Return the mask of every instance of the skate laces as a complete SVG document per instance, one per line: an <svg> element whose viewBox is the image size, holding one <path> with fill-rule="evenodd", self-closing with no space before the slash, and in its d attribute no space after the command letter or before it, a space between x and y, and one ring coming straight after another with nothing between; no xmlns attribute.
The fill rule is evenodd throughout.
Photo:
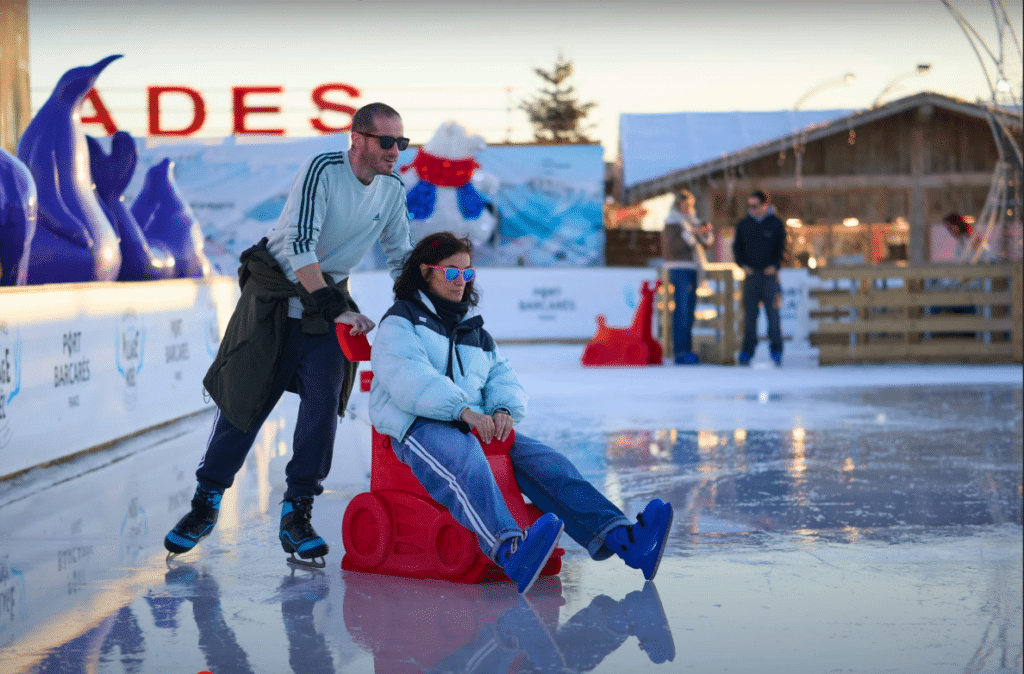
<svg viewBox="0 0 1024 674"><path fill-rule="evenodd" d="M633 527L637 525L627 525L626 528L626 533L630 544L634 544L636 543L633 532ZM637 522L640 527L646 527L642 513L637 513Z"/></svg>
<svg viewBox="0 0 1024 674"><path fill-rule="evenodd" d="M215 491L208 491L198 488L192 500L192 504L193 508L200 506L206 507L214 509L218 509L222 498L222 494Z"/></svg>
<svg viewBox="0 0 1024 674"><path fill-rule="evenodd" d="M307 499L298 498L284 501L292 506L292 510L288 514L292 515L291 524L302 539L307 538L316 537L316 534L311 525L312 503L312 499Z"/></svg>

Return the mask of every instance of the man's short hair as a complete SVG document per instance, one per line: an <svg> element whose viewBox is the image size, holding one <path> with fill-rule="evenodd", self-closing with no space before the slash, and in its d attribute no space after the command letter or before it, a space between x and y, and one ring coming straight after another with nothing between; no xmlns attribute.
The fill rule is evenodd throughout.
<svg viewBox="0 0 1024 674"><path fill-rule="evenodd" d="M384 103L379 102L375 102L363 106L356 111L352 118L351 130L357 132L368 132L373 133L377 131L375 120L378 117L400 117L400 114L392 107Z"/></svg>
<svg viewBox="0 0 1024 674"><path fill-rule="evenodd" d="M750 197L756 198L762 205L768 203L769 198L765 192L760 190L756 190L750 194Z"/></svg>

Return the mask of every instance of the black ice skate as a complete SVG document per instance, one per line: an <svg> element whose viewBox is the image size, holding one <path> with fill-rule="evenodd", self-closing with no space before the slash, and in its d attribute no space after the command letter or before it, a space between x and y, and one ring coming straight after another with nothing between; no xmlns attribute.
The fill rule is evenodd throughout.
<svg viewBox="0 0 1024 674"><path fill-rule="evenodd" d="M164 545L168 552L167 561L172 560L176 556L192 550L196 544L211 533L217 521L222 493L207 491L198 486L191 502L191 510L175 526L165 537Z"/></svg>
<svg viewBox="0 0 1024 674"><path fill-rule="evenodd" d="M286 560L290 564L322 570L326 565L324 557L329 552L329 547L325 540L318 536L310 523L313 497L307 496L283 500L282 515L279 535L283 549L292 555Z"/></svg>

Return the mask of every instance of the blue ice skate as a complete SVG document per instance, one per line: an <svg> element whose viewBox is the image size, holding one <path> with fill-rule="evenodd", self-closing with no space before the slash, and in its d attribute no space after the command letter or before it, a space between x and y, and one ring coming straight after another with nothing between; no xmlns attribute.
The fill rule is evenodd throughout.
<svg viewBox="0 0 1024 674"><path fill-rule="evenodd" d="M645 508L643 512L637 515L637 523L629 526L624 526L613 529L606 538L606 545L622 558L628 566L641 570L646 580L652 580L657 572L671 527L673 512L672 505L659 499L654 499Z"/></svg>
<svg viewBox="0 0 1024 674"><path fill-rule="evenodd" d="M306 496L283 500L279 536L283 549L292 555L285 561L291 564L320 570L326 566L324 558L329 551L329 547L325 540L318 535L310 523L314 497Z"/></svg>
<svg viewBox="0 0 1024 674"><path fill-rule="evenodd" d="M564 523L553 514L547 513L536 520L522 536L510 539L504 542L499 550L497 562L509 578L517 582L519 594L526 593L533 584L554 550L564 527Z"/></svg>
<svg viewBox="0 0 1024 674"><path fill-rule="evenodd" d="M207 491L198 486L191 502L191 510L175 526L167 535L164 542L165 547L169 552L167 559L172 559L176 556L192 550L196 544L211 533L217 521L222 494L218 492Z"/></svg>

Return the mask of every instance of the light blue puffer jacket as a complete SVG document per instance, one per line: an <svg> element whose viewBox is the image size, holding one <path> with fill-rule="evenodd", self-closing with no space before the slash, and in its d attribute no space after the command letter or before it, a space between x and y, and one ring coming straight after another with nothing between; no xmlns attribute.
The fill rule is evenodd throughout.
<svg viewBox="0 0 1024 674"><path fill-rule="evenodd" d="M483 317L473 315L460 322L450 334L424 293L420 292L416 301L398 300L388 311L380 322L372 347L371 364L374 374L370 394L370 419L377 431L402 440L418 416L445 421L457 420L467 406L476 412L490 415L500 408L507 410L517 425L525 417L527 397L508 361L499 355L493 340L483 327Z"/></svg>

